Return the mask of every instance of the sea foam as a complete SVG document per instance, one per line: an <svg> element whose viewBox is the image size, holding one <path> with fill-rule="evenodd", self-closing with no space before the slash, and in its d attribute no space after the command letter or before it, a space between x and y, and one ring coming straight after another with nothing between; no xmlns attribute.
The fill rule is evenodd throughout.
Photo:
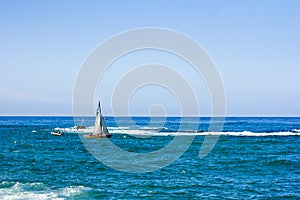
<svg viewBox="0 0 300 200"><path fill-rule="evenodd" d="M260 132L258 133L246 131L240 132L201 132L193 131L195 132L189 131L169 132L158 132L154 131L136 130L120 130L116 131L110 131L110 133L117 134L139 135L143 135L160 136L200 136L213 135L217 135L222 136L220 135L229 136L250 136L254 137L267 136L300 136L300 132Z"/></svg>
<svg viewBox="0 0 300 200"><path fill-rule="evenodd" d="M108 127L109 132L112 134L125 134L129 135L152 136L198 136L215 135L234 136L250 136L254 137L267 136L300 136L300 129L294 129L290 131L270 132L260 132L242 131L238 132L230 131L226 132L226 131L217 132L209 131L205 132L205 131L192 130L174 131L170 131L166 128L148 127L133 128L127 127ZM60 130L65 132L68 133L90 133L93 131L93 127L86 127L86 129L81 129L77 130L75 126L70 128L55 128L56 130Z"/></svg>
<svg viewBox="0 0 300 200"><path fill-rule="evenodd" d="M81 186L71 186L64 188L57 189L53 190L42 183L29 183L9 182L3 181L0 185L0 199L7 200L29 200L33 199L44 200L48 199L61 200L79 195L84 192L88 191L92 189L87 187Z"/></svg>

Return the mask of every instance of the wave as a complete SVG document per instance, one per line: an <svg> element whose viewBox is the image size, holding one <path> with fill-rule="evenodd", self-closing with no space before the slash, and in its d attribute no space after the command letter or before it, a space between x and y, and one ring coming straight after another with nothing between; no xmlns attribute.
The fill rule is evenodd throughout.
<svg viewBox="0 0 300 200"><path fill-rule="evenodd" d="M53 129L55 130L59 130L68 133L89 133L93 131L93 126L86 127L83 129L78 129L77 126L73 126L75 127L64 128L60 128L58 127ZM150 127L142 127L136 130L153 131L157 131L155 132L161 131L168 130L168 128L164 128ZM107 127L109 131L115 132L129 130L129 131L133 130L132 128L128 127Z"/></svg>
<svg viewBox="0 0 300 200"><path fill-rule="evenodd" d="M92 189L87 187L81 186L70 186L65 188L51 189L42 183L29 183L9 182L3 181L0 185L0 199L15 200L20 199L24 200L28 199L40 199L38 200L48 199L61 200L79 195L87 191L91 190Z"/></svg>
<svg viewBox="0 0 300 200"><path fill-rule="evenodd" d="M117 131L110 131L110 133L117 134L139 135L150 136L205 136L209 135L222 136L220 135L227 136L250 136L254 137L269 136L300 136L300 132L296 133L297 132L260 132L258 133L246 131L242 132L213 132L193 131L189 131L169 132L157 132L153 131L137 130L119 130Z"/></svg>
<svg viewBox="0 0 300 200"><path fill-rule="evenodd" d="M64 131L62 132L71 133L88 133L93 131L93 127L87 127L78 129L77 126L73 126L75 127L64 128L60 128L58 127L53 129L55 130Z"/></svg>
<svg viewBox="0 0 300 200"><path fill-rule="evenodd" d="M292 129L292 132L299 133L300 133L300 129Z"/></svg>
<svg viewBox="0 0 300 200"><path fill-rule="evenodd" d="M125 134L130 135L153 136L181 136L179 135L186 136L202 136L211 135L222 136L220 135L229 136L256 136L254 137L263 136L300 136L300 129L293 129L290 131L268 131L262 132L240 131L225 131L217 132L197 130L187 130L177 131L171 130L165 127L161 128L153 127L142 127L138 128L124 127L108 127L109 132L113 134ZM74 127L68 128L55 128L55 130L58 130L63 131L67 133L90 133L93 131L93 127L87 127L84 129L77 129L75 125Z"/></svg>

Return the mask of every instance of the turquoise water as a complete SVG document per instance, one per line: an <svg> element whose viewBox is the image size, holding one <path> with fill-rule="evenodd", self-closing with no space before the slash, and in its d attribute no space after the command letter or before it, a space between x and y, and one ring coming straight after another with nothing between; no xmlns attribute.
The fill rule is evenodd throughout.
<svg viewBox="0 0 300 200"><path fill-rule="evenodd" d="M219 139L214 149L203 160L198 157L199 150L207 131L210 118L201 118L198 130L200 135L196 136L191 146L179 159L170 165L157 171L145 173L129 173L117 171L103 164L93 157L83 144L77 133L67 133L62 137L53 136L49 132L55 128L66 128L74 126L73 117L0 117L0 148L0 199L141 199L197 199L201 198L220 199L278 198L299 199L300 195L300 118L227 118L224 128L224 134ZM172 133L177 131L181 122L188 133L192 124L197 122L198 118L168 118L162 129L154 124L160 124L163 119L157 118L150 124L149 118L140 117L134 118L135 126L130 125L127 118L119 119L123 124L117 124L115 118L106 118L106 122L113 135L111 141L121 148L133 152L150 152L158 149L169 143L175 137L164 133ZM136 129L145 133L149 130L156 130L155 136L149 137L140 137L124 134L127 130L128 134ZM93 118L83 120L84 125L89 126L93 125ZM266 136L258 136L262 133Z"/></svg>

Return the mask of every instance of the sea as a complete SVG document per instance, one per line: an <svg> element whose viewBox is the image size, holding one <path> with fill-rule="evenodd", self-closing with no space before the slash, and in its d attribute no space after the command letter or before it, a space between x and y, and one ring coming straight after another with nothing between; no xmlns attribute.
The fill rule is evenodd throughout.
<svg viewBox="0 0 300 200"><path fill-rule="evenodd" d="M87 117L79 120L81 125L87 129L77 130L73 117L37 116L1 116L0 121L0 199L171 199L300 199L300 117L226 117L222 131L214 132L208 128L212 120L210 117L179 117L153 118L147 117L105 117L105 121L109 131L113 135L110 139L89 139L89 141L101 141L97 145L100 152L105 148L105 154L121 165L128 159L126 155L119 157L113 157L120 152L127 152L135 154L138 160L148 153L157 152L170 144L177 138L188 138L191 142L179 157L165 166L160 167L167 157L177 153L176 149L183 149L180 142L170 151L165 151L153 159L151 163L152 168L141 164L139 169L150 169L146 171L130 171L130 165L127 171L108 165L96 156L86 145L82 138L82 134L88 133L93 127L94 119ZM199 157L199 151L206 138L211 136L217 138L214 145L205 157ZM124 151L110 150L110 146L100 146L104 140ZM63 136L54 136L50 132L58 129L65 132Z"/></svg>

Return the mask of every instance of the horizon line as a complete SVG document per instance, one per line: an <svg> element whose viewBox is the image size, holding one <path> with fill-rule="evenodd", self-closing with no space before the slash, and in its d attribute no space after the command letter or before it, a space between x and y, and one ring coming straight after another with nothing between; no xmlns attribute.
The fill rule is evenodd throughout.
<svg viewBox="0 0 300 200"><path fill-rule="evenodd" d="M95 117L95 115L84 115L80 116L68 115L60 115L62 114L54 115L46 115L48 114L43 115L37 114L38 115L31 114L33 115L19 114L12 114L6 115L0 114L0 117ZM189 115L185 116L177 115L159 116L159 115L152 116L148 115L119 115L115 116L111 115L102 115L105 117L213 117L210 115L202 115L198 116L194 115ZM300 115L228 115L224 116L213 116L216 117L257 117L296 117L294 118L300 117Z"/></svg>

